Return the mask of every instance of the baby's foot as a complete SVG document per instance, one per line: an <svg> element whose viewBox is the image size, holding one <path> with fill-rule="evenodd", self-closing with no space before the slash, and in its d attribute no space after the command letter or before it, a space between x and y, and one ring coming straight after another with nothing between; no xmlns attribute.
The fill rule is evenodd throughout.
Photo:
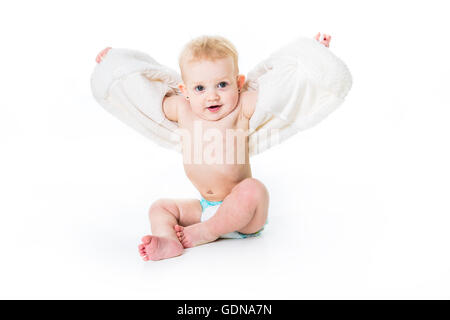
<svg viewBox="0 0 450 320"><path fill-rule="evenodd" d="M142 256L144 261L152 260L154 261L174 257L182 254L183 250L183 245L179 242L173 239L161 237L147 235L142 238L142 243L138 247L140 255Z"/></svg>
<svg viewBox="0 0 450 320"><path fill-rule="evenodd" d="M204 223L198 223L187 227L184 227L177 225L174 226L177 236L184 248L188 248L207 243L217 240L219 236L212 234L205 225Z"/></svg>

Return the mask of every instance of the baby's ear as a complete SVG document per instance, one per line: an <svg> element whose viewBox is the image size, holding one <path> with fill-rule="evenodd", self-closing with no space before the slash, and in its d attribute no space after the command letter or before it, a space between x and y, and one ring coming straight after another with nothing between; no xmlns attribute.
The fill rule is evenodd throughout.
<svg viewBox="0 0 450 320"><path fill-rule="evenodd" d="M245 82L245 75L238 75L237 80L238 88L241 89L242 89Z"/></svg>

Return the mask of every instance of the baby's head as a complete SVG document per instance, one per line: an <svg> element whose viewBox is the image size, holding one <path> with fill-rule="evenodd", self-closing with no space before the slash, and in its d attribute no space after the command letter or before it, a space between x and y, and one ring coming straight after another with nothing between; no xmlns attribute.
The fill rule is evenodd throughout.
<svg viewBox="0 0 450 320"><path fill-rule="evenodd" d="M218 36L201 36L187 43L180 55L179 62L183 83L179 87L186 99L190 101L192 111L200 117L206 120L220 120L234 110L237 105L239 98L239 92L243 85L245 80L245 76L239 75L238 62L238 53L234 46L225 38Z"/></svg>

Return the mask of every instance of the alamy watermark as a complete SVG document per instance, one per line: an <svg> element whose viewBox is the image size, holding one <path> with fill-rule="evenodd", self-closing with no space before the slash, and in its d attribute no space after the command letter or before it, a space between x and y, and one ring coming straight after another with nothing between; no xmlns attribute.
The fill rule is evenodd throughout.
<svg viewBox="0 0 450 320"><path fill-rule="evenodd" d="M248 162L249 151L249 147L253 148L253 153L257 153L279 143L280 139L279 129L260 129L256 132L252 132L242 129L220 129L215 127L203 128L202 121L195 120L191 129L181 128L176 129L172 137L173 140L181 142L181 147L183 154L183 160L184 164L244 164Z"/></svg>

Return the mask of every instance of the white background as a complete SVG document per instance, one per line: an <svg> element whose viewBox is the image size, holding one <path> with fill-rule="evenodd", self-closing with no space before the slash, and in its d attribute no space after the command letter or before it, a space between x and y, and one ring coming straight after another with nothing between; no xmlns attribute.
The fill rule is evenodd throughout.
<svg viewBox="0 0 450 320"><path fill-rule="evenodd" d="M151 299L333 299L377 299L450 298L450 199L449 141L450 105L449 23L444 1L189 1L9 1L0 3L0 89L1 93L0 140L0 298ZM244 74L278 47L300 36L313 36L318 32L332 34L331 50L346 62L353 75L354 84L343 106L319 125L252 159L254 176L264 182L271 194L269 224L260 239L224 240L187 250L181 257L158 262L143 262L136 252L140 237L150 232L147 212L151 203L161 197L198 198L199 194L184 175L180 155L160 148L106 113L94 100L90 91L90 78L96 54L106 46L130 48L147 52L160 62L177 70L177 57L182 45L194 36L217 33L230 39L240 51L240 69Z"/></svg>

